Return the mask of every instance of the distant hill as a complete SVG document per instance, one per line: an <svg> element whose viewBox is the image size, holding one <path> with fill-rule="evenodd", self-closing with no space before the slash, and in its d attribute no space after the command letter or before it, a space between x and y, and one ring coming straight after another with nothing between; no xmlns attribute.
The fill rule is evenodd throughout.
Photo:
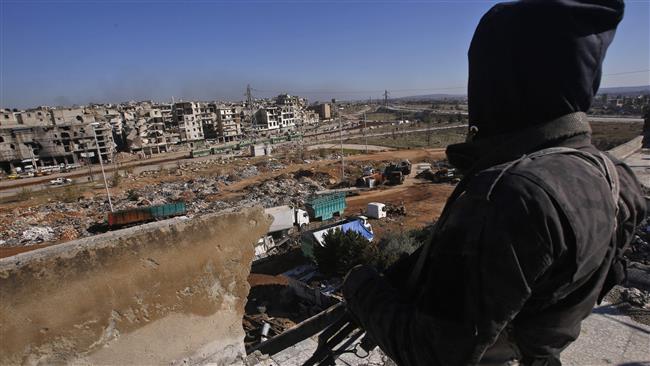
<svg viewBox="0 0 650 366"><path fill-rule="evenodd" d="M430 94L426 95L409 96L396 98L391 98L392 100L407 101L429 101L452 100L462 100L466 99L466 95L462 94Z"/></svg>
<svg viewBox="0 0 650 366"><path fill-rule="evenodd" d="M600 88L597 94L604 94L627 95L650 94L650 85L646 85L644 86L640 86L620 87Z"/></svg>
<svg viewBox="0 0 650 366"><path fill-rule="evenodd" d="M650 85L646 85L642 86L616 87L600 88L597 94L606 94L621 95L625 96L641 94L650 94ZM464 94L429 94L425 95L410 96L395 98L391 98L392 100L407 101L429 101L452 100L463 100L468 97Z"/></svg>

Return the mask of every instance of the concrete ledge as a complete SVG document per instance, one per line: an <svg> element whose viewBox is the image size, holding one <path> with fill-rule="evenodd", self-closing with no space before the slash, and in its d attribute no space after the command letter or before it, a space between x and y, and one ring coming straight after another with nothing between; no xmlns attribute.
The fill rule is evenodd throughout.
<svg viewBox="0 0 650 366"><path fill-rule="evenodd" d="M236 213L206 215L190 220L178 218L108 233L9 257L0 260L0 364L41 364L62 363L85 364L165 364L213 362L227 364L244 356L242 317L249 288L247 280L253 256L253 245L266 231L271 222L260 209L247 209Z"/></svg>
<svg viewBox="0 0 650 366"><path fill-rule="evenodd" d="M640 150L642 147L643 136L639 136L627 142L612 149L608 150L608 152L617 158L621 160L625 159L634 153Z"/></svg>

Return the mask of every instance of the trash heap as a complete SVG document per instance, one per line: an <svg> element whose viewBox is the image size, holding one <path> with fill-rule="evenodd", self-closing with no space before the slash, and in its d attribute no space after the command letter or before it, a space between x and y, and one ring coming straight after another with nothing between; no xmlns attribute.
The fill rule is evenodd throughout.
<svg viewBox="0 0 650 366"><path fill-rule="evenodd" d="M247 187L243 189L244 195L231 200L219 199L218 195L224 187L243 180L256 177L263 173L281 170L287 167L275 158L255 163L248 163L229 174L203 174L206 166L220 161L181 164L172 170L183 173L173 180L143 185L112 195L112 203L115 210L121 210L141 206L158 205L182 201L186 203L188 216L238 209L243 207L262 206L266 208L281 205L289 205L302 206L307 197L317 191L325 189L327 184L334 179L326 173L314 173L307 170L295 175L282 174ZM62 242L93 235L101 231L95 228L105 221L109 206L105 194L86 195L75 192L74 186L67 186L72 188L65 202L53 202L34 206L0 210L0 246L12 247L48 243ZM160 177L161 171L146 171L135 176L131 174L124 178L134 182L151 177ZM193 174L184 174L189 171Z"/></svg>
<svg viewBox="0 0 650 366"><path fill-rule="evenodd" d="M297 179L290 175L286 174L282 174L273 179L267 180L257 185L248 188L248 192L244 201L251 201L266 208L283 205L292 205L296 207L302 207L307 197L316 192L325 189L325 185L306 176L302 176Z"/></svg>

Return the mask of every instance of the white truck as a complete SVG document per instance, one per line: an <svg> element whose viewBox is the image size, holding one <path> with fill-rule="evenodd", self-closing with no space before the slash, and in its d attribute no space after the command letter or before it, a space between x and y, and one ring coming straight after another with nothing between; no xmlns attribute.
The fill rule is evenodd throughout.
<svg viewBox="0 0 650 366"><path fill-rule="evenodd" d="M72 183L72 180L68 178L62 178L61 177L51 180L50 181L50 185L62 185Z"/></svg>
<svg viewBox="0 0 650 366"><path fill-rule="evenodd" d="M386 218L387 216L387 209L385 204L376 202L370 202L367 206L367 213L368 217L376 219Z"/></svg>
<svg viewBox="0 0 650 366"><path fill-rule="evenodd" d="M268 234L284 231L288 231L287 232L295 226L297 226L302 229L308 225L310 221L308 213L304 210L295 208L286 205L284 206L279 206L265 209L265 213L273 217L273 221L269 229Z"/></svg>

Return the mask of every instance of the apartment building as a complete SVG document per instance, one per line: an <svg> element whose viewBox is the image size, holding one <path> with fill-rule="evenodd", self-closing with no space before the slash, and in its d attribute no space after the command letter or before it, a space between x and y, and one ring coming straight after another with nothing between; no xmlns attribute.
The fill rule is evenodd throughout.
<svg viewBox="0 0 650 366"><path fill-rule="evenodd" d="M128 121L125 126L126 140L126 147L129 151L137 153L141 152L145 155L150 155L157 154L168 151L168 135L165 130L165 125L161 109L151 108L153 109L138 110L137 119L133 121Z"/></svg>
<svg viewBox="0 0 650 366"><path fill-rule="evenodd" d="M112 128L109 123L70 123L56 125L48 124L37 126L26 126L0 127L0 166L6 171L12 171L17 167L28 165L57 165L61 163L73 164L82 161L98 162L97 146L105 162L112 161L115 150L115 144L113 139ZM94 133L98 136L96 141Z"/></svg>
<svg viewBox="0 0 650 366"><path fill-rule="evenodd" d="M242 117L242 112L240 108L233 106L222 106L215 109L218 127L218 136L225 142L233 141L241 137L242 133L241 123Z"/></svg>
<svg viewBox="0 0 650 366"><path fill-rule="evenodd" d="M321 104L311 105L310 109L316 112L321 120L329 120L332 118L331 111L331 107L329 103L323 103Z"/></svg>
<svg viewBox="0 0 650 366"><path fill-rule="evenodd" d="M203 127L200 118L199 103L191 102L180 102L173 105L173 112L174 120L172 126L172 131L178 133L180 142L185 142L203 140L204 136Z"/></svg>
<svg viewBox="0 0 650 366"><path fill-rule="evenodd" d="M217 107L215 103L197 103L198 109L198 113L197 117L201 124L203 131L204 139L218 139L218 128L216 110Z"/></svg>
<svg viewBox="0 0 650 366"><path fill-rule="evenodd" d="M44 108L39 108L21 112L17 114L17 120L19 125L30 126L36 126L54 124L54 117L51 112L51 111Z"/></svg>
<svg viewBox="0 0 650 366"><path fill-rule="evenodd" d="M17 126L19 124L18 121L18 113L9 109L3 109L1 110L0 111L0 128L5 127Z"/></svg>
<svg viewBox="0 0 650 366"><path fill-rule="evenodd" d="M253 121L253 129L261 131L265 131L276 130L280 128L281 124L281 108L274 106L266 106L259 109L255 114Z"/></svg>

